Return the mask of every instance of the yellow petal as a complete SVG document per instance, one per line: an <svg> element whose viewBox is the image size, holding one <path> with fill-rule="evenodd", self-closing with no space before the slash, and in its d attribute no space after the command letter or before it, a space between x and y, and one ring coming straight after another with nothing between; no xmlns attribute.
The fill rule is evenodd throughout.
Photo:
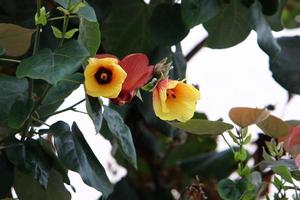
<svg viewBox="0 0 300 200"><path fill-rule="evenodd" d="M85 86L87 94L91 96L98 97L100 96L110 98L116 98L119 94L122 88L122 85L127 75L125 71L117 64L118 60L114 58L89 58L89 63L86 67L84 74L85 78ZM101 67L103 67L112 72L112 77L110 82L105 84L101 84L96 80L95 75L97 72Z"/></svg>
<svg viewBox="0 0 300 200"><path fill-rule="evenodd" d="M168 84L159 84L155 89L153 93L153 105L155 113L158 117L164 120L177 120L183 122L187 121L193 117L196 107L196 103L200 98L200 94L198 90L194 86L177 81L171 80L165 82ZM175 94L167 96L168 90L172 90L171 94Z"/></svg>

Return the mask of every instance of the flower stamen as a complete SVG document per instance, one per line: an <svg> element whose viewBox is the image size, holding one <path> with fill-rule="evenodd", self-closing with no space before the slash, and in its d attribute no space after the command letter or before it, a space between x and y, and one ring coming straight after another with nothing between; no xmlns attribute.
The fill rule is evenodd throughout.
<svg viewBox="0 0 300 200"><path fill-rule="evenodd" d="M107 84L111 82L112 78L112 72L108 69L104 68L106 67L102 67L96 72L95 77L96 79L99 84Z"/></svg>

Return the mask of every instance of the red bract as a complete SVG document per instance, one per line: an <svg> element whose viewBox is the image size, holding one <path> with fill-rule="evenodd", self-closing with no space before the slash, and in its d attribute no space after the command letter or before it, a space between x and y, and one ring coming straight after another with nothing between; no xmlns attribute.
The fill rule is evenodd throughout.
<svg viewBox="0 0 300 200"><path fill-rule="evenodd" d="M127 76L122 86L122 89L120 93L117 98L113 99L111 99L115 104L119 105L123 105L131 101L134 96L135 96L138 89L142 87L152 78L153 74L153 66L149 65L149 61L147 56L145 54L137 53L135 54L130 54L122 59L118 64L122 67L127 74ZM112 57L116 58L115 56L108 54L101 54L96 56L98 58L108 57Z"/></svg>
<svg viewBox="0 0 300 200"><path fill-rule="evenodd" d="M298 126L293 127L290 133L284 143L284 146L285 150L289 152L294 156L300 153L300 125L296 125Z"/></svg>

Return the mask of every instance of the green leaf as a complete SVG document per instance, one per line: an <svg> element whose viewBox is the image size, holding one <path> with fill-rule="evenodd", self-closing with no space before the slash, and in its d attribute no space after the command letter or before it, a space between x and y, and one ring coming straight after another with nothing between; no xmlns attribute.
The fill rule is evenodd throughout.
<svg viewBox="0 0 300 200"><path fill-rule="evenodd" d="M218 192L220 196L223 200L240 200L240 198L246 190L247 183L246 181L242 179L235 181L235 182L227 178L222 180L218 183Z"/></svg>
<svg viewBox="0 0 300 200"><path fill-rule="evenodd" d="M8 126L15 129L18 129L22 127L27 119L29 118L29 116L33 109L34 107L34 103L31 99L26 102L22 101L16 101L13 105L8 115L7 122Z"/></svg>
<svg viewBox="0 0 300 200"><path fill-rule="evenodd" d="M63 37L62 33L59 29L54 26L51 26L52 31L55 37L58 38L62 38Z"/></svg>
<svg viewBox="0 0 300 200"><path fill-rule="evenodd" d="M248 14L248 9L241 4L240 0L231 0L229 4L224 4L222 9L219 14L210 20L203 24L209 35L207 40L206 45L211 48L227 48L235 45L243 41L250 33L251 29L249 25Z"/></svg>
<svg viewBox="0 0 300 200"><path fill-rule="evenodd" d="M257 35L257 40L258 44L263 51L269 55L271 59L275 57L280 51L280 47L277 42L274 38L272 34L271 29L266 20L261 10L261 5L257 2L256 2L251 6L250 10L250 14L249 16L252 29L256 31Z"/></svg>
<svg viewBox="0 0 300 200"><path fill-rule="evenodd" d="M137 168L137 162L136 153L131 133L130 129L127 126L124 122L123 119L118 112L106 106L104 109L103 116L106 121L108 125L108 127L111 132L116 139L120 147L122 152L127 160L136 168Z"/></svg>
<svg viewBox="0 0 300 200"><path fill-rule="evenodd" d="M219 0L185 0L183 1L182 2L182 7L181 12L182 10L182 16L184 24L189 28L191 28L199 24L201 24L207 21L216 16L219 12L221 8L221 1Z"/></svg>
<svg viewBox="0 0 300 200"><path fill-rule="evenodd" d="M26 53L28 50L31 44L31 37L35 30L31 29L24 28L20 26L12 24L10 24L0 23L0 47L4 48L6 51L6 55L9 56L17 57L22 55Z"/></svg>
<svg viewBox="0 0 300 200"><path fill-rule="evenodd" d="M62 179L59 173L53 169L50 171L48 185L47 184L47 189L42 188L36 180L35 180L29 175L20 171L17 169L15 169L14 188L19 199L26 200L40 200L42 199L47 200L51 200L55 197L55 200L71 200L71 195L65 187L63 183Z"/></svg>
<svg viewBox="0 0 300 200"><path fill-rule="evenodd" d="M49 142L49 141L42 138L41 137L38 141L42 148L53 160L53 169L54 169L58 172L59 172L63 180L63 182L71 186L72 188L74 192L75 190L72 185L71 185L70 180L68 176L68 171L59 160L57 156L54 148L52 142Z"/></svg>
<svg viewBox="0 0 300 200"><path fill-rule="evenodd" d="M47 23L47 15L45 7L43 6L44 7L40 8L40 15L39 17L36 13L35 18L35 24L38 25L40 24L41 25L45 26Z"/></svg>
<svg viewBox="0 0 300 200"><path fill-rule="evenodd" d="M290 0L286 2L288 3L287 4L283 12L282 18L283 22L285 28L291 29L300 27L300 23L297 19L298 14L299 16L300 8L300 3L296 0Z"/></svg>
<svg viewBox="0 0 300 200"><path fill-rule="evenodd" d="M155 48L155 45L149 30L148 22L150 17L150 12L149 7L143 1L137 0L125 0L121 1L113 0L112 3L112 7L102 26L102 34L103 40L102 44L106 52L110 52L115 55L121 58L130 53L140 52L141 53L148 53Z"/></svg>
<svg viewBox="0 0 300 200"><path fill-rule="evenodd" d="M59 159L68 169L78 172L86 184L102 192L104 196L108 196L112 191L112 186L106 174L104 169L93 152L90 148L84 137L79 129L75 123L73 125L71 131L69 125L62 121L58 121L50 127L50 131L55 137L54 141L57 151Z"/></svg>
<svg viewBox="0 0 300 200"><path fill-rule="evenodd" d="M17 69L16 73L19 78L25 77L29 77L33 79L42 79L52 84L55 84L66 76L71 74L78 70L80 66L85 60L89 55L88 51L80 44L76 41L73 40L66 43L61 47L53 51L49 49L44 49L40 51L35 55L26 59L22 60Z"/></svg>
<svg viewBox="0 0 300 200"><path fill-rule="evenodd" d="M51 87L43 99L41 105L42 106L54 104L58 102L62 101L67 97L76 89L83 83L84 78L82 74L80 73L76 73L67 76L63 79L61 80L55 85Z"/></svg>
<svg viewBox="0 0 300 200"><path fill-rule="evenodd" d="M64 37L67 39L68 39L72 38L74 34L78 31L80 30L77 28L73 28L75 29L72 29L66 32Z"/></svg>
<svg viewBox="0 0 300 200"><path fill-rule="evenodd" d="M17 168L25 173L28 173L35 179L45 188L47 188L49 175L50 170L52 166L52 160L43 150L37 141L32 139L28 139L25 143L21 143L15 139L11 141L13 145L9 145L5 150L5 152L10 162L14 164Z"/></svg>
<svg viewBox="0 0 300 200"><path fill-rule="evenodd" d="M262 179L261 173L257 171L252 172L249 176L248 179L248 180L254 187L255 191L259 192L257 191L259 191L261 187L263 182Z"/></svg>
<svg viewBox="0 0 300 200"><path fill-rule="evenodd" d="M66 9L70 11L78 14L78 16L82 17L87 20L94 22L97 22L97 18L94 9L90 6L89 6L87 2L84 2L84 6L82 5L80 0L70 0L70 6L69 4L68 6L69 0L54 0ZM76 6L79 6L79 8L77 7L76 9Z"/></svg>
<svg viewBox="0 0 300 200"><path fill-rule="evenodd" d="M103 116L102 113L102 106L98 98L89 96L87 94L86 99L86 109L88 113L88 114L92 120L95 127L96 134L97 132L98 134L101 128Z"/></svg>
<svg viewBox="0 0 300 200"><path fill-rule="evenodd" d="M292 184L293 184L292 175L287 166L283 165L278 165L280 166L277 166L271 169L275 172L273 173L275 173L279 175L286 181Z"/></svg>
<svg viewBox="0 0 300 200"><path fill-rule="evenodd" d="M166 3L167 4L161 4L155 7L151 16L149 20L149 25L151 34L156 43L157 43L161 46L170 46L178 43L187 35L189 31L185 26L182 21L180 4L175 4L171 5Z"/></svg>
<svg viewBox="0 0 300 200"><path fill-rule="evenodd" d="M1 84L0 91L0 108L1 106L0 113L0 121L6 121L9 113L13 105L16 101L19 101L26 102L28 98L28 81L25 79L17 79L16 77L4 75L0 74L0 86Z"/></svg>
<svg viewBox="0 0 300 200"><path fill-rule="evenodd" d="M274 79L283 87L290 93L300 94L300 64L299 66L300 60L299 54L300 46L300 38L299 36L296 36L292 37L282 37L277 39L278 42L281 48L281 51L275 59L269 61L270 66L270 70L272 71Z"/></svg>
<svg viewBox="0 0 300 200"><path fill-rule="evenodd" d="M97 52L100 45L101 39L101 34L99 26L100 25L96 22L91 22L85 19L81 19L80 22L79 29L79 33L78 40L82 45L86 47L90 54L90 56L94 56Z"/></svg>
<svg viewBox="0 0 300 200"><path fill-rule="evenodd" d="M259 166L262 172L264 170L267 168L275 169L276 167L281 166L287 166L290 171L294 171L299 169L298 168L295 163L294 160L290 159L281 159L277 160L269 160L267 161L265 160L259 163Z"/></svg>
<svg viewBox="0 0 300 200"><path fill-rule="evenodd" d="M211 178L219 180L228 177L236 168L236 163L233 156L231 149L230 149L220 152L215 152L203 153L197 156L195 156L179 161L178 160L178 164L183 171L191 176L199 175L200 176L207 178ZM222 170L219 169L222 168Z"/></svg>
<svg viewBox="0 0 300 200"><path fill-rule="evenodd" d="M213 121L197 119L192 119L184 123L182 122L169 122L171 125L190 133L198 135L218 135L223 133L224 132L233 128L233 125L219 121Z"/></svg>
<svg viewBox="0 0 300 200"><path fill-rule="evenodd" d="M241 149L238 151L234 152L234 157L236 161L245 161L247 158L248 154L246 150L245 149Z"/></svg>

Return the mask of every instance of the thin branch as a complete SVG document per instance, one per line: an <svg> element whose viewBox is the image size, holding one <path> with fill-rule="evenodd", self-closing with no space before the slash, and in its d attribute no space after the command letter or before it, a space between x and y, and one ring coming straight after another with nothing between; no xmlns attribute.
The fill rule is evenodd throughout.
<svg viewBox="0 0 300 200"><path fill-rule="evenodd" d="M200 50L201 50L205 43L207 39L207 37L205 38L196 45L185 57L185 58L187 62Z"/></svg>

